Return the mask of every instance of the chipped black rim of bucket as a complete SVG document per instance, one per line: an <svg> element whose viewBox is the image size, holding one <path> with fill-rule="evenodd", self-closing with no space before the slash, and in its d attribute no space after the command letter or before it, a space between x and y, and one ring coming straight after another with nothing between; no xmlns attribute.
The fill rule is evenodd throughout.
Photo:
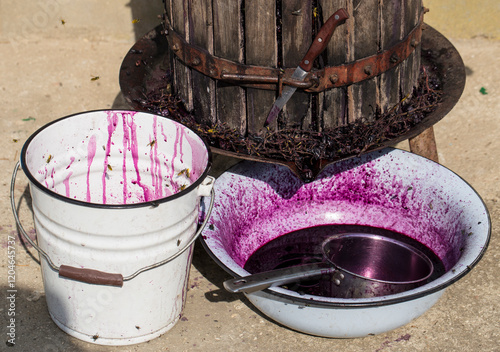
<svg viewBox="0 0 500 352"><path fill-rule="evenodd" d="M201 184L208 174L212 165L212 153L210 147L202 137L194 131L176 121L166 117L148 112L123 109L102 109L98 110L91 110L68 115L50 122L40 128L36 131L27 139L22 148L20 162L22 168L29 181L39 189L45 193L53 197L68 203L88 207L111 209L120 209L146 207L156 207L163 203L172 201L189 193ZM77 116L103 112L118 112L137 113L154 116L171 121L173 123L189 130L203 143L207 151L207 164L203 173L190 185L183 190L167 197L161 198L151 201L126 204L106 204L87 202L70 198L50 190L42 185L31 173L26 162L26 155L28 147L34 138L43 131L49 127L63 120Z"/></svg>
<svg viewBox="0 0 500 352"><path fill-rule="evenodd" d="M465 180L460 176L445 166L439 164L439 166L447 170L466 184L478 197L485 210L485 214L487 219L488 232L481 250L470 264L468 264L464 270L438 285L410 294L404 296L405 292L396 294L399 297L389 298L393 295L374 297L369 301L359 301L355 299L351 300L345 299L341 302L324 301L315 299L310 297L314 297L323 298L319 296L309 296L305 298L298 297L268 289L262 291L269 295L281 298L285 304L293 304L306 307L325 308L357 308L359 309L373 307L379 307L389 305L398 304L422 298L442 291L467 275L480 261L484 255L490 243L492 226L490 214L484 201L476 190ZM225 265L212 251L206 242L202 232L200 240L203 247L212 259L226 272L236 278L242 277ZM390 147L382 150L375 151L372 153L382 153L396 149ZM419 290L432 283L429 283L413 290ZM416 155L433 163L436 162L421 156ZM437 278L435 281L441 279Z"/></svg>

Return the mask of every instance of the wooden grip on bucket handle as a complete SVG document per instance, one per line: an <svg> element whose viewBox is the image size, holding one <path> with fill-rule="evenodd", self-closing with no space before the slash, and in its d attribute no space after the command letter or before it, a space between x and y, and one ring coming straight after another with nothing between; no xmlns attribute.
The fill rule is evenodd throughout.
<svg viewBox="0 0 500 352"><path fill-rule="evenodd" d="M123 276L119 274L108 273L92 269L78 268L73 267L65 265L61 265L59 268L59 276L87 283L93 284L114 286L121 287L123 286Z"/></svg>

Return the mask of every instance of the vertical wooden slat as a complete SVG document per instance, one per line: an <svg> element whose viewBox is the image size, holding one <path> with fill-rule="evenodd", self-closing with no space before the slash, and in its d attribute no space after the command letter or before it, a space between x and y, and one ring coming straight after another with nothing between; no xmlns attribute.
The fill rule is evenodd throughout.
<svg viewBox="0 0 500 352"><path fill-rule="evenodd" d="M237 62L243 63L243 39L241 11L242 0L221 0L213 2L214 22L214 55L220 57ZM246 131L246 122L245 93L244 89L238 86L230 85L219 81L216 85L216 112L219 122L224 122L244 135Z"/></svg>
<svg viewBox="0 0 500 352"><path fill-rule="evenodd" d="M388 49L403 39L405 35L403 29L404 19L402 16L402 4L401 0L381 0L380 6L381 10L380 23L380 49L383 51ZM382 74L379 80L379 89L380 95L378 104L381 108L382 112L386 112L400 102L401 98L400 94L401 72L401 68L400 65Z"/></svg>
<svg viewBox="0 0 500 352"><path fill-rule="evenodd" d="M175 91L182 99L187 109L191 111L193 108L193 102L191 80L191 74L190 69L183 64L179 59L175 58L173 63L174 73L173 78ZM187 15L188 17L188 3L183 0L171 0L171 23L175 31L184 37L185 40L189 41Z"/></svg>
<svg viewBox="0 0 500 352"><path fill-rule="evenodd" d="M415 87L418 83L418 79L420 71L421 63L421 43L415 43L417 44L415 52L412 54L414 59L412 72L414 76L413 82ZM414 0L411 5L415 9L414 22L412 29L419 23L420 19L423 14L424 8L422 0Z"/></svg>
<svg viewBox="0 0 500 352"><path fill-rule="evenodd" d="M164 5L164 13L165 21L169 23L172 23L172 0L162 0L162 1ZM174 60L174 55L169 51L168 50L163 59L163 65L164 67L168 67L173 71L171 71L173 74Z"/></svg>
<svg viewBox="0 0 500 352"><path fill-rule="evenodd" d="M268 0L252 0L246 2L245 13L245 32L246 64L253 65L260 65L273 67L277 67L277 50L276 27L276 2ZM248 133L253 134L257 133L262 127L276 97L276 92L248 88L247 91L247 121Z"/></svg>
<svg viewBox="0 0 500 352"><path fill-rule="evenodd" d="M433 127L432 126L419 135L409 140L410 151L430 159L436 162L439 162L434 132ZM409 93L412 92L413 86L417 84L421 61L420 50L421 45L419 43L416 49L402 65L406 71L406 76L401 78L402 82L402 89ZM405 29L408 32L412 30L417 24L422 14L423 8L422 0L404 0L407 10L405 17L406 24Z"/></svg>
<svg viewBox="0 0 500 352"><path fill-rule="evenodd" d="M213 27L212 4L212 0L188 0L189 6L188 10L189 26L189 42L194 45L207 50L211 54L213 54ZM197 121L211 125L215 122L216 118L215 111L215 81L207 76L192 69L193 107Z"/></svg>
<svg viewBox="0 0 500 352"><path fill-rule="evenodd" d="M282 2L282 37L283 59L283 67L289 67L293 68L297 67L306 53L312 41L312 0L286 0ZM283 111L286 117L287 127L297 127L305 130L311 122L311 113L309 105L310 98L310 94L297 90L284 107Z"/></svg>
<svg viewBox="0 0 500 352"><path fill-rule="evenodd" d="M402 71L401 74L401 83L402 95L405 96L413 91L413 87L417 82L420 66L420 50L415 50L401 66ZM405 35L411 31L417 24L422 11L422 0L405 0L401 1L405 4L405 10L403 14L404 18L404 24L403 28Z"/></svg>
<svg viewBox="0 0 500 352"><path fill-rule="evenodd" d="M172 52L168 50L165 54L164 59L163 57L161 66L163 67L170 68L170 72L173 76L174 72L174 56ZM165 21L169 23L172 23L172 0L162 0L162 1L164 5L164 13ZM169 87L169 92L172 93L172 92ZM170 84L171 88L173 84Z"/></svg>
<svg viewBox="0 0 500 352"><path fill-rule="evenodd" d="M318 109L320 114L320 121L322 121L322 127L326 129L347 124L347 115L346 88L336 88L320 93L320 108ZM348 31L348 22L352 19L348 19L346 23L340 26L336 29L326 50L327 57L326 66L335 66L344 64L347 59ZM321 7L323 16L323 23L336 11L341 8L347 8L348 0L319 0L319 6Z"/></svg>
<svg viewBox="0 0 500 352"><path fill-rule="evenodd" d="M172 19L172 6L171 1L173 0L162 0L162 1L164 5L165 15L170 23L171 23Z"/></svg>
<svg viewBox="0 0 500 352"><path fill-rule="evenodd" d="M349 43L351 46L349 49L351 53L350 59L355 60L369 56L377 52L379 45L379 13L378 0L353 0L352 4L353 8L350 14L351 18L349 29L351 31L353 42ZM358 120L369 121L374 117L378 95L378 78L375 78L352 85L348 87L348 119L350 123Z"/></svg>

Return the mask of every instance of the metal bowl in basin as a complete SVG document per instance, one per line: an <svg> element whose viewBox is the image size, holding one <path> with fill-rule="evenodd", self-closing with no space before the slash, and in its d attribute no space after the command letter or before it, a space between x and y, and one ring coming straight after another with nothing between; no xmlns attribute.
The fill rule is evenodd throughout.
<svg viewBox="0 0 500 352"><path fill-rule="evenodd" d="M392 148L388 148L327 166L312 183L304 183L284 166L246 161L238 164L220 176L215 183L215 206L203 234L202 244L214 260L225 270L235 277L250 275L243 267L248 258L260 247L278 237L297 230L321 225L336 224L361 225L385 229L409 236L432 250L442 261L445 271L443 275L420 287L400 293L370 298L334 298L303 294L280 287L275 287L246 295L252 304L272 319L292 329L306 333L326 337L353 338L386 332L406 324L422 314L435 304L446 288L467 274L479 261L485 252L490 238L491 224L487 208L475 190L456 174L436 163L411 153Z"/></svg>

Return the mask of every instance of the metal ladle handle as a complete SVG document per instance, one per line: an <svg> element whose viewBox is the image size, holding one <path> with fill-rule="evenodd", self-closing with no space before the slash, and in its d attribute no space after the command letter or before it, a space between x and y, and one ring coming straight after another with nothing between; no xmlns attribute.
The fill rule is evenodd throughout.
<svg viewBox="0 0 500 352"><path fill-rule="evenodd" d="M228 280L223 283L225 289L232 293L237 293L241 292L250 293L266 289L272 286L277 286L317 277L334 273L337 269L331 264L324 262L319 262L317 263L307 264L284 268L255 274L239 278Z"/></svg>

